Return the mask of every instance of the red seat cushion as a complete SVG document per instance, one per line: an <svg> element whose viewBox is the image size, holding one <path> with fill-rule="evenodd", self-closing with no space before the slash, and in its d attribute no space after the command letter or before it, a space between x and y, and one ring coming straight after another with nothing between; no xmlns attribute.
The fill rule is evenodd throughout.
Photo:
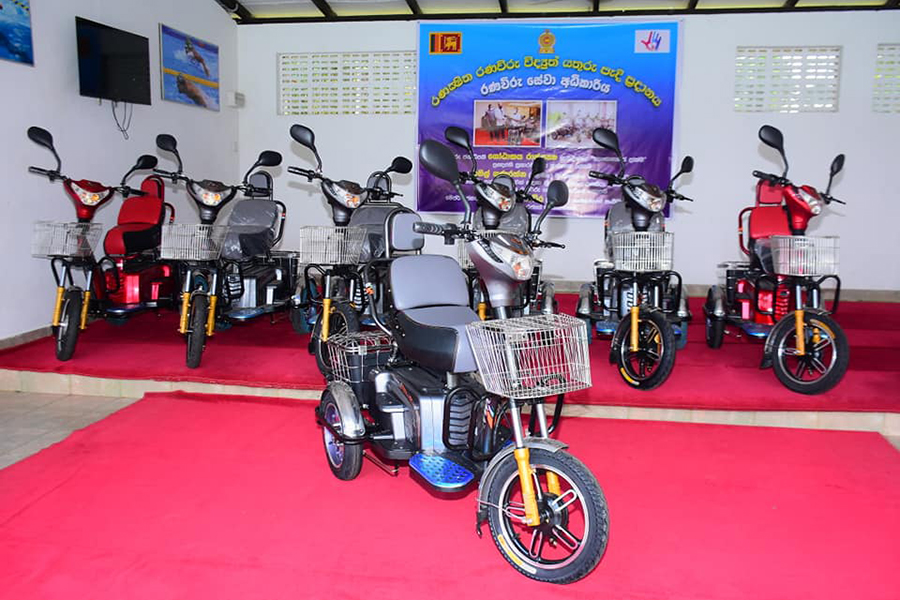
<svg viewBox="0 0 900 600"><path fill-rule="evenodd" d="M780 206L757 206L750 211L749 226L749 235L751 240L767 238L773 235L791 235L786 211Z"/></svg>

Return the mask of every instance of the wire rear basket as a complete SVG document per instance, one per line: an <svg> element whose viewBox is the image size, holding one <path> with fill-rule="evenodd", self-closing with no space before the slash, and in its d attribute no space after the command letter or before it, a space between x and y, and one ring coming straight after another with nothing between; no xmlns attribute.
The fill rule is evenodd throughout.
<svg viewBox="0 0 900 600"><path fill-rule="evenodd" d="M642 272L667 271L672 269L674 248L674 234L667 232L614 232L611 236L614 266L616 270L632 272Z"/></svg>
<svg viewBox="0 0 900 600"><path fill-rule="evenodd" d="M334 265L351 265L358 264L366 236L366 230L361 227L305 226L300 228L300 240L298 253L302 264Z"/></svg>
<svg viewBox="0 0 900 600"><path fill-rule="evenodd" d="M468 335L483 383L487 391L506 398L523 399L546 397L580 390L592 386L588 350L586 325L582 320L563 314L542 314L503 320L478 321L467 325Z"/></svg>
<svg viewBox="0 0 900 600"><path fill-rule="evenodd" d="M771 246L774 269L776 274L790 276L816 276L837 275L839 263L839 238L835 236L821 237L793 236L771 236Z"/></svg>
<svg viewBox="0 0 900 600"><path fill-rule="evenodd" d="M34 224L32 243L32 256L40 258L65 257L79 258L92 256L102 234L102 225L97 223L60 222L39 221Z"/></svg>
<svg viewBox="0 0 900 600"><path fill-rule="evenodd" d="M390 336L380 331L342 334L335 335L329 338L327 344L332 367L332 378L351 384L365 383L370 369L386 364L393 350L393 340Z"/></svg>
<svg viewBox="0 0 900 600"><path fill-rule="evenodd" d="M469 258L467 248L467 241L464 239L457 239L456 243L457 253L457 259L462 269L468 269L475 267ZM513 235L518 235L514 232L506 230L481 230L476 233L480 236L490 239L502 233L507 233Z"/></svg>
<svg viewBox="0 0 900 600"><path fill-rule="evenodd" d="M165 259L189 261L214 261L218 259L223 246L223 241L229 229L227 226L196 224L176 224L163 225L161 238L160 253L161 258Z"/></svg>

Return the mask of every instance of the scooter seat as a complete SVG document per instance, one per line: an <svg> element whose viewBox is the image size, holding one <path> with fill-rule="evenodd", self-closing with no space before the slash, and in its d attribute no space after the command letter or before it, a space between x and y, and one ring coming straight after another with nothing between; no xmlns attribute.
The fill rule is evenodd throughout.
<svg viewBox="0 0 900 600"><path fill-rule="evenodd" d="M464 306L431 306L433 307L414 308L396 312L395 337L402 354L426 367L442 371L461 373L474 371L478 368L467 336L466 325L479 320L478 316L471 308Z"/></svg>
<svg viewBox="0 0 900 600"><path fill-rule="evenodd" d="M104 249L107 255L114 256L122 256L136 254L158 247L161 240L161 228L158 224L138 223L123 223L115 226L108 231L104 240Z"/></svg>

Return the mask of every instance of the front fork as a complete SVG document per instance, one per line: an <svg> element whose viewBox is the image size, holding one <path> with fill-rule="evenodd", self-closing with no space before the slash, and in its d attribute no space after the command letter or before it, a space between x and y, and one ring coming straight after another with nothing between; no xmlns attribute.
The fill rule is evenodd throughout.
<svg viewBox="0 0 900 600"><path fill-rule="evenodd" d="M182 334L186 334L188 330L188 324L191 300L193 293L193 283L192 278L193 272L191 269L187 269L184 279L181 301L181 306L179 327L178 331ZM215 270L212 273L208 295L209 301L206 329L207 336L213 336L215 331L215 319L217 303L218 298L215 292L217 288L218 274Z"/></svg>
<svg viewBox="0 0 900 600"><path fill-rule="evenodd" d="M53 327L58 327L61 321L63 304L65 293L65 282L69 276L70 270L70 266L65 262L59 277L52 320L51 322ZM81 313L79 316L79 329L82 330L86 329L89 310L89 305L91 297L91 286L93 282L93 270L91 269L86 272L86 284L83 292L83 299Z"/></svg>
<svg viewBox="0 0 900 600"><path fill-rule="evenodd" d="M513 428L515 448L514 453L518 470L525 512L525 524L532 526L540 525L541 520L537 504L537 495L540 491L534 487L537 480L534 468L530 465L530 452L524 441L524 434L522 426L520 408L516 399L510 399L510 416ZM533 405L533 409L536 413L541 435L545 438L549 437L547 423L543 403L539 402ZM548 492L556 496L561 494L560 482L556 473L547 471Z"/></svg>
<svg viewBox="0 0 900 600"><path fill-rule="evenodd" d="M325 275L324 292L322 303L322 324L320 332L320 337L323 342L328 340L330 329L330 317L332 306L332 277L329 273Z"/></svg>

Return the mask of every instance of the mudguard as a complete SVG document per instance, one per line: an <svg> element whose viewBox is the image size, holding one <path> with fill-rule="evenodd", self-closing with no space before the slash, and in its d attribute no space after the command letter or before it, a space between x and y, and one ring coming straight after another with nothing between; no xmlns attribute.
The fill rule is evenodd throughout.
<svg viewBox="0 0 900 600"><path fill-rule="evenodd" d="M341 432L346 438L355 439L362 438L365 433L365 423L361 411L360 404L349 384L341 381L332 381L327 386L326 391L330 391L340 411L341 423Z"/></svg>
<svg viewBox="0 0 900 600"><path fill-rule="evenodd" d="M476 506L477 517L476 522L476 531L480 537L480 526L488 520L488 506L485 499L501 462L512 456L515 449L514 444L510 444L495 455L486 467L479 483L479 487ZM568 445L555 439L547 438L526 437L523 444L529 448L540 448L554 453L566 449Z"/></svg>
<svg viewBox="0 0 900 600"><path fill-rule="evenodd" d="M783 328L794 328L793 312L790 312L778 321L774 327L770 330L765 342L762 359L759 368L764 369L771 368L773 363L774 344L772 340L776 339ZM803 313L810 313L828 316L830 312L820 309L806 308Z"/></svg>
<svg viewBox="0 0 900 600"><path fill-rule="evenodd" d="M707 300L704 306L704 311L707 316L717 318L724 318L726 315L725 304L725 296L724 291L721 286L715 285L710 288L707 296Z"/></svg>
<svg viewBox="0 0 900 600"><path fill-rule="evenodd" d="M555 285L551 282L544 282L541 284L542 290L542 304L540 308L542 314L555 314L554 306L555 296Z"/></svg>
<svg viewBox="0 0 900 600"><path fill-rule="evenodd" d="M581 285L579 292L579 297L576 312L576 316L580 316L589 317L592 311L592 302L593 294L592 285L589 283L585 283Z"/></svg>

